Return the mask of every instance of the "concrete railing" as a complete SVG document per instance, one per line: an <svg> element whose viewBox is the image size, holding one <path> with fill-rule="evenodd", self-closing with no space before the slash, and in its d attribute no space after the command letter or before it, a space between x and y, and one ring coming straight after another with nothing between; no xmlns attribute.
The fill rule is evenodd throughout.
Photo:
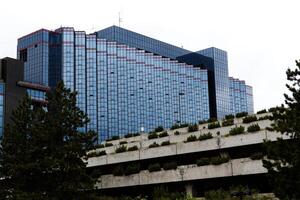
<svg viewBox="0 0 300 200"><path fill-rule="evenodd" d="M267 169L264 168L261 160L252 160L248 158L243 158L241 159L235 159L223 164L219 165L208 165L204 166L190 165L180 166L175 170L165 170L154 172L149 172L148 170L144 170L139 173L131 175L125 176L103 175L99 178L96 187L100 189L124 187L140 185L157 184L163 183L196 180L221 177L225 177L245 175L267 173Z"/></svg>
<svg viewBox="0 0 300 200"><path fill-rule="evenodd" d="M264 130L258 132L252 133L247 133L233 136L214 138L202 141L198 141L185 143L184 142L174 143L167 146L162 146L154 148L149 148L141 149L134 151L119 153L114 153L98 157L93 157L88 159L88 163L87 167L103 166L104 165L111 164L148 159L162 157L178 155L189 153L193 153L220 149L262 143L265 139L269 140L274 141L279 137L286 139L289 137L277 132L271 132Z"/></svg>

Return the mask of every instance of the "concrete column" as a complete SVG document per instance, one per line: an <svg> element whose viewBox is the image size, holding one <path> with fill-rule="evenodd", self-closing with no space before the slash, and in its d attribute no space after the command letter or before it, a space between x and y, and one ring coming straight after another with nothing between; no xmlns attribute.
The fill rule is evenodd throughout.
<svg viewBox="0 0 300 200"><path fill-rule="evenodd" d="M185 185L186 193L187 195L192 197L193 195L193 185L191 184L187 184Z"/></svg>

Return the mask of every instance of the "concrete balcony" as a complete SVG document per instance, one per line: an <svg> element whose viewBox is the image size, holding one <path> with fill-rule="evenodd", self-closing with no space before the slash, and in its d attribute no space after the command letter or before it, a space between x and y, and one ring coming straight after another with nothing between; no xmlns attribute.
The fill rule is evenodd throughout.
<svg viewBox="0 0 300 200"><path fill-rule="evenodd" d="M235 159L230 161L230 162L219 165L208 165L204 166L190 165L179 166L176 170L165 170L154 172L149 172L148 170L144 170L137 174L127 176L123 176L103 175L99 178L97 185L96 185L98 189L115 188L120 187L124 187L141 185L156 184L174 182L186 181L206 179L212 178L225 177L246 175L255 174L260 174L267 173L267 171L262 165L262 160L252 160L248 158L243 158L241 159Z"/></svg>
<svg viewBox="0 0 300 200"><path fill-rule="evenodd" d="M265 139L273 141L277 140L278 136L288 140L288 136L282 134L277 132L271 132L264 130L258 132L252 133L246 133L238 135L225 137L214 138L202 141L188 142L189 143L180 142L166 146L162 146L154 148L143 148L136 151L133 151L121 153L113 153L106 155L98 157L93 157L88 159L88 163L87 167L103 166L103 165L135 161L146 159L178 155L183 154L200 152L205 151L215 150L227 148L263 143Z"/></svg>

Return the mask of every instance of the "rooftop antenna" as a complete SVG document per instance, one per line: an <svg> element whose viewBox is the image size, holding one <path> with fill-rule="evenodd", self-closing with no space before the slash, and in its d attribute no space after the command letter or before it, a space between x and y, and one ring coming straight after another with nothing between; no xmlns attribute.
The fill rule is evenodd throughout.
<svg viewBox="0 0 300 200"><path fill-rule="evenodd" d="M121 17L121 13L119 11L118 15L119 13L118 23L119 21L119 27L121 27L121 22L124 22L122 21L123 19Z"/></svg>

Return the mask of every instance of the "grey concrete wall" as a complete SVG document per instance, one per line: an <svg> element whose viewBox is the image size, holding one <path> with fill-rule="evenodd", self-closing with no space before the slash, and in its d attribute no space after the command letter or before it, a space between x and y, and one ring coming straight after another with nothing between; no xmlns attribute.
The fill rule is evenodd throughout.
<svg viewBox="0 0 300 200"><path fill-rule="evenodd" d="M109 188L124 187L138 185L143 185L174 182L196 180L221 177L236 176L254 174L258 174L267 173L267 171L262 165L262 160L252 160L248 158L243 158L241 159L235 159L230 161L230 162L219 165L210 165L204 166L190 165L180 166L175 170L164 170L156 172L149 172L148 170L144 170L137 174L126 176L101 175L96 186L100 189Z"/></svg>

